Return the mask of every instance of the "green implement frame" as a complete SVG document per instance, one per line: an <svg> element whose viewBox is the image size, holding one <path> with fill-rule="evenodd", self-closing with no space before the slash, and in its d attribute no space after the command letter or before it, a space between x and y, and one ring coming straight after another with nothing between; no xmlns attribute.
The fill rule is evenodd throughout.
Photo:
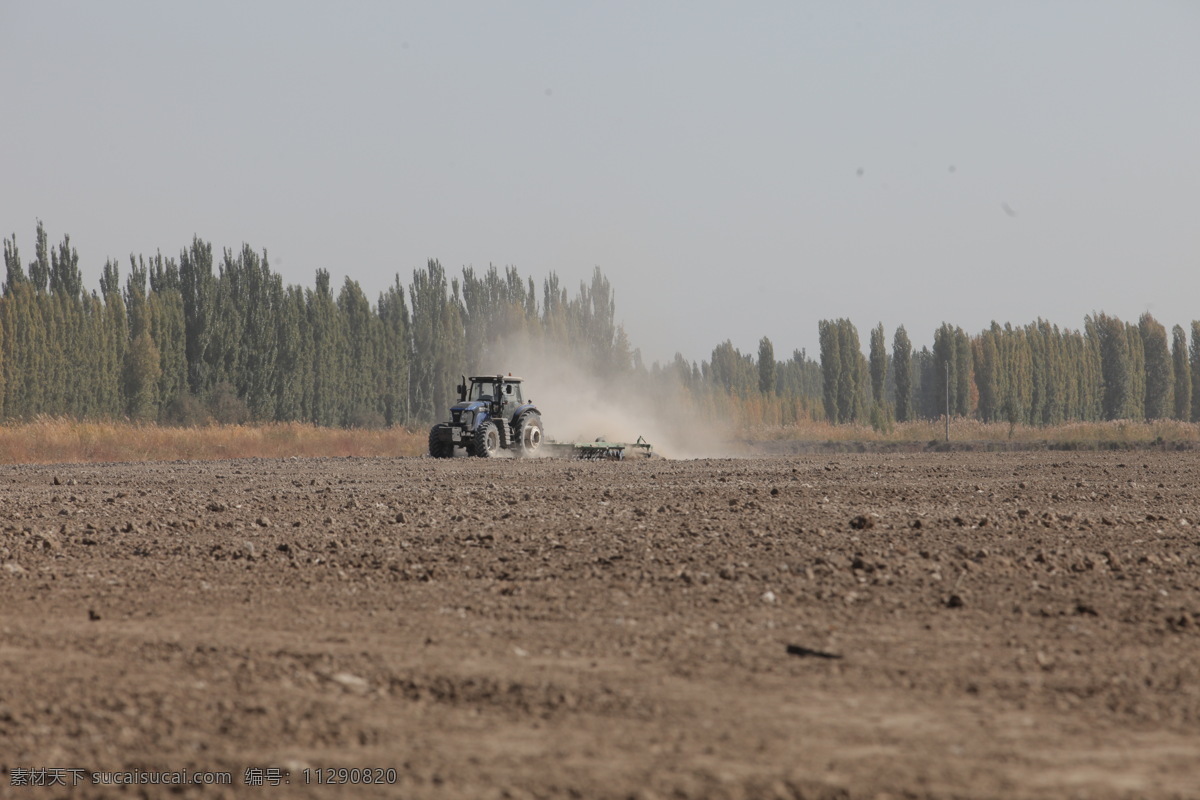
<svg viewBox="0 0 1200 800"><path fill-rule="evenodd" d="M653 458L653 446L640 436L635 443L608 442L601 439L593 442L581 443L566 443L548 442L543 446L554 454L581 460L623 460L627 458Z"/></svg>

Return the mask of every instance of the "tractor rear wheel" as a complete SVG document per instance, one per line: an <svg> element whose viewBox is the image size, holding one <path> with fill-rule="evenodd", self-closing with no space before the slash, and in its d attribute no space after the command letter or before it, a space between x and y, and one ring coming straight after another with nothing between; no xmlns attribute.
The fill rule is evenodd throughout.
<svg viewBox="0 0 1200 800"><path fill-rule="evenodd" d="M521 417L517 426L515 447L519 457L533 457L538 453L543 441L543 429L540 415L530 412Z"/></svg>
<svg viewBox="0 0 1200 800"><path fill-rule="evenodd" d="M436 458L449 458L453 456L454 446L452 442L446 441L441 437L441 432L450 428L449 424L441 423L432 428L429 435L428 446L430 456Z"/></svg>
<svg viewBox="0 0 1200 800"><path fill-rule="evenodd" d="M490 420L481 424L476 431L472 439L470 453L476 457L487 458L493 457L500 448L500 437L499 432L494 423Z"/></svg>

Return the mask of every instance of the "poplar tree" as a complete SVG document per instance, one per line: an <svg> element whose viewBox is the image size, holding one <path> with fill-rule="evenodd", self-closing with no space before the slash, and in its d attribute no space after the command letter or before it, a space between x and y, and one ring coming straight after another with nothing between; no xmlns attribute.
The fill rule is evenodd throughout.
<svg viewBox="0 0 1200 800"><path fill-rule="evenodd" d="M838 350L841 361L837 376L837 398L838 422L856 422L862 420L865 415L864 393L868 385L869 373L865 357L862 352L857 330L850 320L842 318L836 321L835 328L838 339Z"/></svg>
<svg viewBox="0 0 1200 800"><path fill-rule="evenodd" d="M28 419L42 412L43 405L46 352L45 328L33 282L27 280L16 284L9 283L10 294L6 297L5 342L7 348L4 366L7 378L5 411L9 418Z"/></svg>
<svg viewBox="0 0 1200 800"><path fill-rule="evenodd" d="M130 344L126 352L123 368L123 392L126 414L132 419L138 421L151 421L157 417L158 407L158 382L161 376L160 353L151 335L151 311L146 296L146 284L147 272L144 261L140 262L131 257L131 268L127 281L125 298L128 311Z"/></svg>
<svg viewBox="0 0 1200 800"><path fill-rule="evenodd" d="M208 371L208 399L211 406L222 405L222 412L218 422L244 422L249 410L243 407L246 388L246 363L250 355L245 346L245 331L246 297L252 290L243 273L241 260L235 257L230 249L225 249L213 286L212 299L212 312L208 325L208 342L205 354L205 366Z"/></svg>
<svg viewBox="0 0 1200 800"><path fill-rule="evenodd" d="M184 309L186 352L188 371L188 382L191 393L198 397L207 394L212 387L213 381L211 373L209 349L215 312L215 278L213 272L212 245L194 237L191 246L180 253L180 286Z"/></svg>
<svg viewBox="0 0 1200 800"><path fill-rule="evenodd" d="M934 417L945 413L956 414L959 407L958 391L960 383L958 377L958 365L955 329L947 323L943 323L935 332L933 351L935 366L934 380L936 388L937 403L941 404L941 412Z"/></svg>
<svg viewBox="0 0 1200 800"><path fill-rule="evenodd" d="M408 391L410 367L409 337L410 320L404 290L397 275L392 285L379 296L378 311L383 330L384 369L382 405L385 420L388 425L408 424L411 415L408 405Z"/></svg>
<svg viewBox="0 0 1200 800"><path fill-rule="evenodd" d="M1144 417L1149 420L1165 419L1171 417L1174 411L1172 361L1166 331L1148 312L1141 316L1138 326L1143 352L1145 375L1144 398Z"/></svg>
<svg viewBox="0 0 1200 800"><path fill-rule="evenodd" d="M895 332L893 340L893 357L896 387L896 419L900 422L912 421L915 417L913 412L912 371L912 346L904 326L900 325Z"/></svg>
<svg viewBox="0 0 1200 800"><path fill-rule="evenodd" d="M713 382L729 394L744 398L748 397L758 383L756 368L750 355L742 353L733 346L729 339L713 349L711 360L711 374Z"/></svg>
<svg viewBox="0 0 1200 800"><path fill-rule="evenodd" d="M1131 360L1129 350L1129 343L1124 324L1117 318L1101 313L1084 318L1088 336L1096 341L1100 359L1102 387L1101 396L1101 406L1104 419L1113 420L1124 418L1132 396Z"/></svg>
<svg viewBox="0 0 1200 800"><path fill-rule="evenodd" d="M308 314L308 293L299 286L289 285L284 291L276 321L277 363L279 378L276 388L277 394L276 411L279 421L313 421L313 383L314 355L312 329Z"/></svg>
<svg viewBox="0 0 1200 800"><path fill-rule="evenodd" d="M57 322L61 360L57 375L55 413L67 414L76 418L84 418L88 409L88 388L95 351L87 340L86 314L81 273L78 266L79 257L68 235L64 235L62 242L51 254L51 272L50 281L53 310Z"/></svg>
<svg viewBox="0 0 1200 800"><path fill-rule="evenodd" d="M51 268L50 264L48 238L42 222L38 219L35 243L35 259L29 265L29 280L37 294L45 293L48 287Z"/></svg>
<svg viewBox="0 0 1200 800"><path fill-rule="evenodd" d="M1032 423L1031 413L1033 405L1034 389L1033 353L1029 332L1023 328L1015 328L1006 323L1005 331L1010 341L1008 359L1011 376L1009 391L1006 401L1006 418L1010 424L1023 423Z"/></svg>
<svg viewBox="0 0 1200 800"><path fill-rule="evenodd" d="M1191 413L1191 421L1200 422L1200 321L1191 321L1191 351L1190 368L1192 387L1191 396L1192 400Z"/></svg>
<svg viewBox="0 0 1200 800"><path fill-rule="evenodd" d="M567 290L561 286L559 276L553 270L543 281L543 299L541 317L542 340L553 347L563 348L569 347L569 330L568 309L569 303Z"/></svg>
<svg viewBox="0 0 1200 800"><path fill-rule="evenodd" d="M413 355L410 370L413 414L422 420L434 420L444 415L446 404L450 401L464 365L466 346L459 285L457 280L448 283L445 271L437 260L430 259L423 270L415 270L409 287L412 319Z"/></svg>
<svg viewBox="0 0 1200 800"><path fill-rule="evenodd" d="M157 417L158 401L158 381L161 375L160 354L147 328L133 339L127 352L125 372L125 394L128 414L131 419L139 421L152 421Z"/></svg>
<svg viewBox="0 0 1200 800"><path fill-rule="evenodd" d="M11 315L8 306L8 296L0 296L0 421L6 417L8 370L8 362L9 356L7 343L9 334L8 323Z"/></svg>
<svg viewBox="0 0 1200 800"><path fill-rule="evenodd" d="M160 376L158 390L160 419L168 408L179 410L188 395L186 344L186 325L178 264L172 259L164 259L160 251L150 260L149 277L150 290L147 299L150 315L150 334L159 350L160 358Z"/></svg>
<svg viewBox="0 0 1200 800"><path fill-rule="evenodd" d="M50 254L49 288L52 293L64 296L71 300L78 300L82 293L82 276L78 266L78 254L74 248L70 246L70 235L64 235L63 240L57 249Z"/></svg>
<svg viewBox="0 0 1200 800"><path fill-rule="evenodd" d="M101 293L95 300L93 314L94 337L97 342L95 409L98 416L111 418L125 413L122 390L125 355L128 338L128 321L120 288L119 265L110 258L104 265L100 279Z"/></svg>
<svg viewBox="0 0 1200 800"><path fill-rule="evenodd" d="M384 423L383 409L381 404L384 382L382 371L382 325L358 283L347 276L337 300L338 309L345 323L345 361L347 373L347 390L344 398L345 408L343 424L352 427L381 427Z"/></svg>
<svg viewBox="0 0 1200 800"><path fill-rule="evenodd" d="M1123 418L1135 420L1145 420L1145 395L1147 380L1145 364L1145 353L1139 326L1126 322L1125 329L1129 362L1130 389Z"/></svg>
<svg viewBox="0 0 1200 800"><path fill-rule="evenodd" d="M979 418L985 422L995 422L999 417L998 410L999 354L994 330L997 326L993 320L992 330L985 330L972 340L972 355L975 368L975 380L979 397L978 408Z"/></svg>
<svg viewBox="0 0 1200 800"><path fill-rule="evenodd" d="M110 404L107 399L111 390L109 383L111 373L108 364L112 358L105 335L106 327L106 314L103 300L94 291L83 299L84 312L83 333L80 350L88 354L84 361L87 377L79 391L81 399L81 419L102 419L108 417Z"/></svg>
<svg viewBox="0 0 1200 800"><path fill-rule="evenodd" d="M229 333L240 355L231 361L237 366L230 377L239 396L246 404L252 418L263 422L277 418L276 404L279 396L277 364L279 345L277 337L279 308L283 300L282 279L271 272L267 250L261 256L248 245L244 245L237 257L231 260L227 252L228 274L221 277L231 282L233 290L228 294L236 311L231 318L236 327Z"/></svg>
<svg viewBox="0 0 1200 800"><path fill-rule="evenodd" d="M593 271L590 284L581 282L578 297L569 305L573 312L569 315L581 334L576 338L583 342L590 353L593 366L609 376L618 372L613 357L613 347L617 331L615 320L615 297L609 281L597 266Z"/></svg>
<svg viewBox="0 0 1200 800"><path fill-rule="evenodd" d="M759 341L758 360L758 382L760 394L774 394L776 386L777 367L774 355L773 345L769 338L765 336Z"/></svg>
<svg viewBox="0 0 1200 800"><path fill-rule="evenodd" d="M957 385L955 394L957 399L956 412L959 416L967 416L973 411L973 399L972 395L973 375L972 357L969 337L961 327L956 327L954 331L954 347L955 367L954 372Z"/></svg>
<svg viewBox="0 0 1200 800"><path fill-rule="evenodd" d="M1188 344L1186 334L1182 326L1177 324L1172 329L1172 364L1174 380L1174 419L1188 422L1191 418L1192 396L1192 379L1189 361Z"/></svg>
<svg viewBox="0 0 1200 800"><path fill-rule="evenodd" d="M66 413L66 400L68 376L68 355L69 335L59 295L41 292L36 298L37 312L41 317L44 333L42 344L42 365L37 379L40 383L41 401L35 413L58 416Z"/></svg>
<svg viewBox="0 0 1200 800"><path fill-rule="evenodd" d="M4 295L10 294L15 287L27 281L16 242L15 232L11 238L4 238L4 258L6 273L4 288Z"/></svg>
<svg viewBox="0 0 1200 800"><path fill-rule="evenodd" d="M1084 374L1080 381L1087 395L1085 419L1094 421L1103 419L1102 396L1102 372L1100 352L1097 341L1089 339L1081 332L1077 334L1081 344L1081 356Z"/></svg>
<svg viewBox="0 0 1200 800"><path fill-rule="evenodd" d="M320 268L316 274L316 287L309 296L308 317L312 332L313 350L313 404L311 421L316 425L333 426L341 423L345 393L344 334L341 317L331 290L329 272Z"/></svg>
<svg viewBox="0 0 1200 800"><path fill-rule="evenodd" d="M886 406L886 393L888 358L883 324L881 322L871 331L870 342L869 366L873 401L876 406L882 408Z"/></svg>
<svg viewBox="0 0 1200 800"><path fill-rule="evenodd" d="M840 338L837 324L830 320L821 320L818 324L820 352L820 359L823 381L823 401L827 419L833 423L839 422L838 390L842 365L840 350Z"/></svg>

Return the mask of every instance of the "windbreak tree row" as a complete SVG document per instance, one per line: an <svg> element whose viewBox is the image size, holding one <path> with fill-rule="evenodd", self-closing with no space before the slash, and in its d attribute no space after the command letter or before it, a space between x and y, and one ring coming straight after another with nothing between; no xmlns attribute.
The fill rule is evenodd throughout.
<svg viewBox="0 0 1200 800"><path fill-rule="evenodd" d="M69 235L53 248L39 221L31 261L24 263L15 236L4 239L4 281L0 304L0 420L21 420L43 415L185 424L299 421L326 426L423 425L442 416L460 375L510 363L514 348L535 356L557 355L610 385L683 404L699 416L755 427L815 421L888 427L893 423L951 415L1012 424L1051 425L1074 421L1164 419L1200 421L1200 321L1168 330L1147 313L1135 325L1101 312L1086 317L1081 330L1063 329L1042 320L1020 327L995 323L974 336L946 323L933 332L932 346L915 347L903 325L889 338L881 323L870 331L865 354L857 329L848 318L818 322L819 358L802 349L779 361L770 338L762 337L756 352L742 353L729 339L715 346L708 360L644 364L617 319L614 289L599 268L572 293L553 272L539 284L512 268L464 269L456 276L431 259L403 285L399 276L372 302L351 277L335 289L328 271L317 270L312 288L286 284L270 267L267 253L248 246L217 252L198 237L176 257L131 256L126 272L111 259L102 267L99 290L86 292Z"/></svg>
<svg viewBox="0 0 1200 800"><path fill-rule="evenodd" d="M896 330L890 355L885 353L882 325L871 332L870 386L864 378L868 371L858 346L857 332L848 320L824 321L819 324L825 417L833 423L887 420L935 419L949 412L950 416L972 417L988 422L1048 426L1076 421L1173 419L1200 422L1200 321L1192 322L1190 335L1178 324L1169 332L1147 312L1134 325L1102 312L1087 316L1082 330L1062 329L1042 319L1022 327L995 324L974 336L944 322L934 333L933 347L914 351L903 325Z"/></svg>
<svg viewBox="0 0 1200 800"><path fill-rule="evenodd" d="M580 355L581 366L605 374L633 371L637 357L616 319L612 287L599 270L572 295L553 274L545 281L540 305L533 280L521 278L515 269L464 270L462 279L451 278L435 259L415 271L406 288L399 277L372 303L351 277L335 290L327 271L318 269L313 288L285 284L269 265L268 254L246 246L216 255L211 244L197 238L175 258L132 256L126 273L111 259L102 268L99 291L84 291L76 252L67 236L53 249L39 221L33 259L25 265L14 236L4 240L5 279L0 304L0 419L19 420L45 415L93 419L127 419L177 424L300 421L326 426L375 426L423 423L443 413L460 373L492 366L504 357L496 349L521 340L542 346L551 341Z"/></svg>

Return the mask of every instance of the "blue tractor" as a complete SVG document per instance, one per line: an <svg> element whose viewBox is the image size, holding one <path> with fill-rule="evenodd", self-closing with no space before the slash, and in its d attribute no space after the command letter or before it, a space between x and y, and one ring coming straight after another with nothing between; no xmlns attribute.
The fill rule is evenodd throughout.
<svg viewBox="0 0 1200 800"><path fill-rule="evenodd" d="M537 454L543 443L543 430L540 412L533 403L522 398L522 378L501 375L465 377L457 387L459 402L450 408L451 420L434 425L429 434L429 456L437 458L454 457L456 447L463 447L469 455L485 458L494 457L501 449L510 449L519 457L531 457Z"/></svg>

